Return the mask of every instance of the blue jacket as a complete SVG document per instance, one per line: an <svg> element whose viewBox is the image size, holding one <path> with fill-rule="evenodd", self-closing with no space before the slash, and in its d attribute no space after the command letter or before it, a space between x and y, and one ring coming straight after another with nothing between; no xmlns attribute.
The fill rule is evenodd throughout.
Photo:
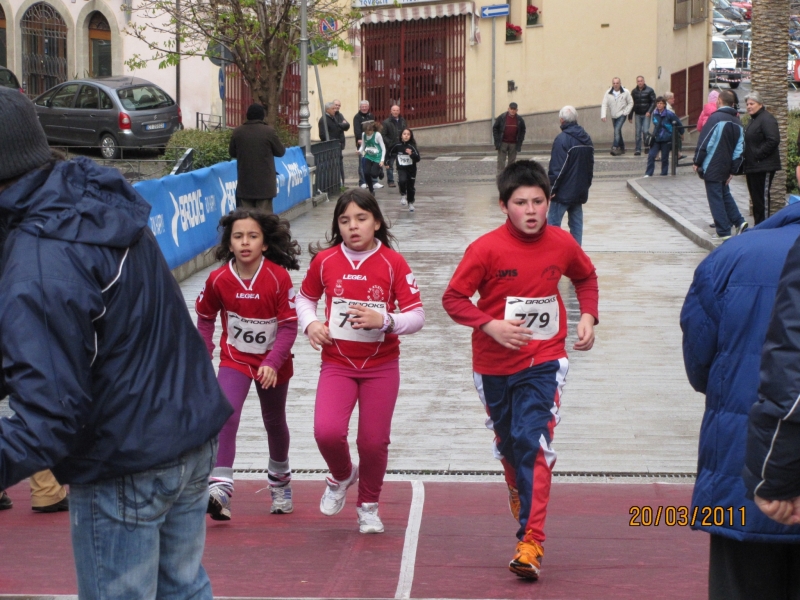
<svg viewBox="0 0 800 600"><path fill-rule="evenodd" d="M171 460L214 437L233 411L219 387L205 345L193 324L180 289L172 275L147 224L150 207L115 169L100 167L86 157L56 164L55 168L30 172L0 194L0 215L7 237L0 247L0 346L3 362L0 397L8 393L14 416L0 420L0 490L42 469L51 468L60 483L88 483L140 472Z"/></svg>
<svg viewBox="0 0 800 600"><path fill-rule="evenodd" d="M724 182L732 175L738 174L741 170L744 157L744 131L735 108L723 106L711 115L703 127L694 156L693 164L698 166L698 174L705 180L711 182Z"/></svg>
<svg viewBox="0 0 800 600"><path fill-rule="evenodd" d="M759 374L762 350L781 272L788 253L800 234L800 203L784 209L749 232L733 238L712 252L698 267L681 313L684 361L689 381L694 389L706 395L705 409L700 433L697 478L691 504L699 509L694 528L742 541L800 543L800 526L785 527L766 517L746 495L745 485L741 476L744 465L749 411L758 398ZM723 525L714 525L712 516L707 527L702 522L704 507L733 507L733 515L725 509ZM744 507L745 525L741 521L740 507Z"/></svg>
<svg viewBox="0 0 800 600"><path fill-rule="evenodd" d="M593 180L594 151L592 141L587 132L579 124L572 122L566 122L561 125L562 132L555 138L552 148L548 172L551 188L551 195L555 196L554 201L567 205L582 204L587 202L589 189Z"/></svg>
<svg viewBox="0 0 800 600"><path fill-rule="evenodd" d="M652 113L652 130L656 142L667 142L672 140L672 134L673 128L677 129L679 134L683 134L683 125L679 118L671 111L665 109L663 113L655 112Z"/></svg>

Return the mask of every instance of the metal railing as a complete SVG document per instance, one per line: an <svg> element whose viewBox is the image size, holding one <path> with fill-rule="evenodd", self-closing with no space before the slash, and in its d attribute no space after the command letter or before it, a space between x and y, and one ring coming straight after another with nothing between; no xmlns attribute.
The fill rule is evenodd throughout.
<svg viewBox="0 0 800 600"><path fill-rule="evenodd" d="M107 159L103 158L97 146L65 146L53 145L52 148L61 152L69 159L79 156L84 156L90 158L100 165L115 168L130 182L134 182L159 178L172 172L176 169L178 174L192 169L190 148L171 148L167 150L168 156L162 156L160 152L153 148L125 148L121 158L115 159ZM152 158L156 155L160 158Z"/></svg>
<svg viewBox="0 0 800 600"><path fill-rule="evenodd" d="M215 131L227 128L226 127L223 122L223 118L221 115L207 114L196 112L196 129L206 131Z"/></svg>
<svg viewBox="0 0 800 600"><path fill-rule="evenodd" d="M343 169L341 144L339 140L332 140L317 143L311 145L311 151L314 158L314 162L316 169L314 184L314 193L333 193L338 192L342 184L342 177Z"/></svg>

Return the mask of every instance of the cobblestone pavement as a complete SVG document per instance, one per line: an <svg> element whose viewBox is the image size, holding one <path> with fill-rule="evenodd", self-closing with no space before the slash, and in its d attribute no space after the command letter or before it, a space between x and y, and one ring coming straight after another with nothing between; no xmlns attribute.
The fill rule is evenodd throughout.
<svg viewBox="0 0 800 600"><path fill-rule="evenodd" d="M571 353L571 369L554 446L559 453L558 473L694 473L703 398L693 392L686 381L681 356L678 316L693 270L706 253L642 205L625 187L626 178L643 171L643 160L608 159L617 171L598 177L585 210L584 247L597 266L601 291L600 318L595 349L587 353ZM500 464L491 457L491 434L483 426L485 417L471 381L469 330L453 323L441 308L440 297L468 242L504 222L497 205L493 164L488 161L423 161L419 169L417 211L411 215L400 204L397 189L383 188L376 193L400 243L399 248L415 272L426 305L427 323L421 333L404 338L401 351L401 391L394 418L389 469L405 471L498 472ZM294 469L326 469L313 440L312 417L320 357L301 336L294 347L296 373L289 390L288 419L292 437L291 461ZM245 404L235 466L241 475L267 467L266 440L254 392ZM330 225L333 203L324 203L292 222L293 232L303 247L322 239ZM182 288L190 308L210 269L183 281ZM567 281L561 284L569 312L571 345L578 314L574 293ZM292 274L297 286L309 259L304 253L302 272ZM350 430L357 428L355 415Z"/></svg>

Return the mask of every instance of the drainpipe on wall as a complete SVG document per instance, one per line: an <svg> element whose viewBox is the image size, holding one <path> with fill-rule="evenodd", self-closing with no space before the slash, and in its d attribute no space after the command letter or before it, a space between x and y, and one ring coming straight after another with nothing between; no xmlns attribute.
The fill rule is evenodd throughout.
<svg viewBox="0 0 800 600"><path fill-rule="evenodd" d="M176 32L175 41L176 51L178 54L178 62L176 66L176 75L175 79L176 91L176 103L180 108L181 98L181 75L180 52L180 11L181 7L180 0L176 0Z"/></svg>

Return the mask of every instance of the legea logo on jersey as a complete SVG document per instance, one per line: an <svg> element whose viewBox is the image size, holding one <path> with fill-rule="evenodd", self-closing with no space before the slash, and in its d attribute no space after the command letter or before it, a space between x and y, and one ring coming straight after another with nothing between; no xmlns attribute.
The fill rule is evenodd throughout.
<svg viewBox="0 0 800 600"><path fill-rule="evenodd" d="M419 294L419 288L414 277L413 273L408 273L406 276L406 280L410 287L411 294Z"/></svg>
<svg viewBox="0 0 800 600"><path fill-rule="evenodd" d="M367 277L365 275L355 274L347 274L343 276L344 281L345 280L350 280L367 281Z"/></svg>
<svg viewBox="0 0 800 600"><path fill-rule="evenodd" d="M172 220L172 236L176 246L179 246L178 227L178 223L179 219L183 233L198 225L205 222L205 215L204 204L202 200L202 191L198 189L195 191L179 196L177 202L173 193L169 192L175 211Z"/></svg>
<svg viewBox="0 0 800 600"><path fill-rule="evenodd" d="M236 209L236 202L235 197L238 181L236 180L223 182L221 178L218 179L222 192L222 197L220 203L221 215L223 216Z"/></svg>
<svg viewBox="0 0 800 600"><path fill-rule="evenodd" d="M260 297L258 293L253 293L237 292L236 295L236 299L256 299L256 300L260 299Z"/></svg>

